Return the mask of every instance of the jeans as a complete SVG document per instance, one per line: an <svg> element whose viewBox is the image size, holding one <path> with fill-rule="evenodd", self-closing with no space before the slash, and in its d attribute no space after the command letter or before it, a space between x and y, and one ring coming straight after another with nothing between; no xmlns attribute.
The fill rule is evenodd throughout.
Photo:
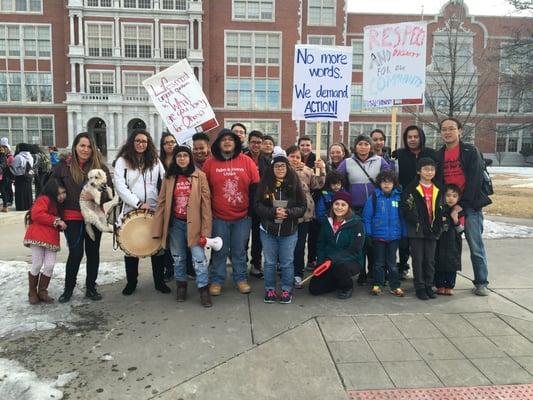
<svg viewBox="0 0 533 400"><path fill-rule="evenodd" d="M298 224L297 241L294 251L294 275L302 278L305 264L304 260L305 246L308 233L311 222L302 222Z"/></svg>
<svg viewBox="0 0 533 400"><path fill-rule="evenodd" d="M298 238L297 231L288 236L275 236L268 233L261 229L260 234L265 259L264 266L264 282L265 290L276 290L276 267L279 258L281 273L281 287L282 291L287 291L292 292L294 276L294 251Z"/></svg>
<svg viewBox="0 0 533 400"><path fill-rule="evenodd" d="M465 235L469 246L472 266L473 266L474 278L473 282L475 286L488 286L488 269L486 253L482 237L483 229L483 214L481 210L476 210L469 208L465 208Z"/></svg>
<svg viewBox="0 0 533 400"><path fill-rule="evenodd" d="M396 240L390 242L386 242L375 240L373 240L374 263L373 276L373 285L383 286L385 278L385 271L387 271L389 284L391 290L394 290L400 287L398 268L396 262L396 253L400 242Z"/></svg>
<svg viewBox="0 0 533 400"><path fill-rule="evenodd" d="M176 218L173 218L172 224L169 229L169 245L171 254L174 261L174 269L176 281L184 282L187 281L187 222ZM190 249L192 255L193 265L196 272L196 283L198 288L204 287L208 285L208 265L206 256L203 248L197 245L193 245Z"/></svg>
<svg viewBox="0 0 533 400"><path fill-rule="evenodd" d="M213 237L220 236L223 241L223 247L218 251L213 251L212 256L212 267L210 277L211 283L223 285L226 277L226 261L228 256L231 255L232 268L233 272L233 281L236 283L247 280L246 246L250 233L251 222L249 217L245 217L241 219L233 221L227 221L213 217L213 226L212 233Z"/></svg>
<svg viewBox="0 0 533 400"><path fill-rule="evenodd" d="M76 284L77 275L81 261L85 252L87 260L86 265L86 289L95 289L99 266L99 260L100 256L99 251L102 232L97 229L93 229L95 234L95 242L86 233L84 221L74 221L66 221L67 228L64 232L66 237L69 250L68 258L66 263L65 290L72 292Z"/></svg>

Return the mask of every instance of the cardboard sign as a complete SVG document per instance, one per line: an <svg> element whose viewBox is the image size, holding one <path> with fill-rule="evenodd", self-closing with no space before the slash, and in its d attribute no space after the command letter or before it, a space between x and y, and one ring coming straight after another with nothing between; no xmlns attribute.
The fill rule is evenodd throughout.
<svg viewBox="0 0 533 400"><path fill-rule="evenodd" d="M394 24L366 26L364 30L363 92L364 108L370 108L389 107L399 105L422 105L424 101L426 66L427 26L426 21L417 21Z"/></svg>
<svg viewBox="0 0 533 400"><path fill-rule="evenodd" d="M293 100L292 107L292 120L323 121L349 121L351 93L352 61L352 48L342 46L295 45Z"/></svg>
<svg viewBox="0 0 533 400"><path fill-rule="evenodd" d="M143 81L143 85L148 92L155 106L168 129L176 138L179 143L183 143L190 139L195 133L209 130L218 126L214 113L188 61L184 59L161 72Z"/></svg>

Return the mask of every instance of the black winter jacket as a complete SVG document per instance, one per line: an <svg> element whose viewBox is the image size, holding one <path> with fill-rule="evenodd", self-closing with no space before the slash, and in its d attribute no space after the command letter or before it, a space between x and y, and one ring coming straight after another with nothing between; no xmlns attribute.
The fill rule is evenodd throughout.
<svg viewBox="0 0 533 400"><path fill-rule="evenodd" d="M483 180L484 161L477 148L474 145L462 142L459 143L460 149L459 159L466 179L464 191L461 197L460 204L463 208L470 208L478 210L492 203L489 197L481 191ZM444 146L438 150L436 159L437 163L436 179L444 188L444 155L446 147Z"/></svg>
<svg viewBox="0 0 533 400"><path fill-rule="evenodd" d="M461 270L461 263L462 241L461 235L462 231L458 231L459 225L455 225L450 215L451 209L445 205L443 212L443 227L442 232L437 244L435 264L435 271L440 272L455 272Z"/></svg>

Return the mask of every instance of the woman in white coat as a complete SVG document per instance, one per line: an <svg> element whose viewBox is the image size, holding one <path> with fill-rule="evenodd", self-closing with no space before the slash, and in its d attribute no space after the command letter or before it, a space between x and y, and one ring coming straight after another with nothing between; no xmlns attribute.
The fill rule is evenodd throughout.
<svg viewBox="0 0 533 400"><path fill-rule="evenodd" d="M135 209L154 210L157 206L158 188L164 176L164 168L157 155L157 151L155 147L150 134L145 130L140 129L133 132L119 151L115 163L114 178L116 191L123 202L122 216ZM170 288L164 284L164 253L161 252L151 257L152 269L155 289L163 293L170 293ZM125 263L127 284L122 293L126 295L131 295L137 287L138 267L139 261L138 257L125 256Z"/></svg>

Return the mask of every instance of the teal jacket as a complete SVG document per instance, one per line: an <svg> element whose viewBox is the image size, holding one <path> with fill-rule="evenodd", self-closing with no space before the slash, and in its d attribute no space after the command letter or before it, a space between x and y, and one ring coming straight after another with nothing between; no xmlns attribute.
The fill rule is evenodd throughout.
<svg viewBox="0 0 533 400"><path fill-rule="evenodd" d="M317 260L319 265L328 258L334 263L350 263L357 262L360 266L364 265L364 253L363 251L365 239L364 224L358 216L354 216L343 223L335 234L333 231L331 218L323 218L320 222L320 230L317 247Z"/></svg>

